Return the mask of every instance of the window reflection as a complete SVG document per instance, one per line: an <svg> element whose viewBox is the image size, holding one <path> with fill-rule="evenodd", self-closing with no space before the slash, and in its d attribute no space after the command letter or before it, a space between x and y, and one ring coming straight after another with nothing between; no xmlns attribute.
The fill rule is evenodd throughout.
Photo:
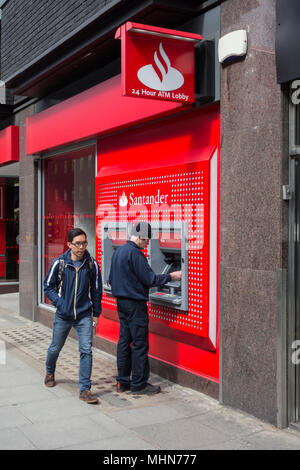
<svg viewBox="0 0 300 470"><path fill-rule="evenodd" d="M73 227L81 227L87 234L89 243L88 249L92 256L95 256L95 194L94 190L95 170L95 147L89 147L87 148L45 159L44 164L44 209L43 218L44 248L43 253L44 263L44 276L45 276L53 260L68 249L66 237L69 230Z"/></svg>

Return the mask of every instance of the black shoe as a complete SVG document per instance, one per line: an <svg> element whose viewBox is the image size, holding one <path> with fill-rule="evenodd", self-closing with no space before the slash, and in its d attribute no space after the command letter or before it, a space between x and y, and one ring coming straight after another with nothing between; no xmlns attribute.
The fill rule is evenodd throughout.
<svg viewBox="0 0 300 470"><path fill-rule="evenodd" d="M149 383L147 383L145 387L143 389L136 391L132 391L132 394L137 395L141 395L145 394L150 395L156 394L161 392L161 390L160 386L156 386L152 385Z"/></svg>
<svg viewBox="0 0 300 470"><path fill-rule="evenodd" d="M118 383L117 381L116 390L118 393L122 393L130 390L130 386L129 384L127 385L123 385L119 382Z"/></svg>

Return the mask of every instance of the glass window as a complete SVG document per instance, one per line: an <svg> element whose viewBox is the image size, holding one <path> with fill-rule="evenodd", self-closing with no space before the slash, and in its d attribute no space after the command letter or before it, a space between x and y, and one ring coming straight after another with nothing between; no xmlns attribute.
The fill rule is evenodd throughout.
<svg viewBox="0 0 300 470"><path fill-rule="evenodd" d="M88 250L92 256L95 256L95 194L94 190L95 172L95 146L91 146L85 148L45 159L43 164L44 174L44 205L42 218L43 230L43 250L42 254L43 262L43 266L42 271L44 279L53 260L68 250L67 243L67 234L70 229L74 227L80 227L86 232L88 240ZM45 302L49 303L46 297Z"/></svg>

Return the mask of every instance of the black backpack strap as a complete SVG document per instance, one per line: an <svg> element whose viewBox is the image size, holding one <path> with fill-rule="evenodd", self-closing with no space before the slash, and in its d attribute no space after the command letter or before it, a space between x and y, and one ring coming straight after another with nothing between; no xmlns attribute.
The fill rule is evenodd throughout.
<svg viewBox="0 0 300 470"><path fill-rule="evenodd" d="M57 278L57 292L62 296L64 292L64 287L65 261L63 258L60 258L59 261L59 268Z"/></svg>
<svg viewBox="0 0 300 470"><path fill-rule="evenodd" d="M94 258L91 256L90 255L89 262L89 268L90 284L93 278L94 270L95 267L94 264Z"/></svg>
<svg viewBox="0 0 300 470"><path fill-rule="evenodd" d="M91 286L92 280L94 276L94 271L95 267L94 263L94 259L91 255L88 261L89 269L89 285L91 290ZM94 308L92 308L92 316L93 314Z"/></svg>

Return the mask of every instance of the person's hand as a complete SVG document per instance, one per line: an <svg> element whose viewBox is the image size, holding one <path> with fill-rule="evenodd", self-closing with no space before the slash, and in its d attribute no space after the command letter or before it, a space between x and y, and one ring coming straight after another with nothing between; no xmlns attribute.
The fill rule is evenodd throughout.
<svg viewBox="0 0 300 470"><path fill-rule="evenodd" d="M99 317L94 317L92 318L93 324L93 326L96 330L99 321Z"/></svg>
<svg viewBox="0 0 300 470"><path fill-rule="evenodd" d="M182 272L180 271L174 271L176 272L171 272L170 274L173 281L180 281L182 276Z"/></svg>

